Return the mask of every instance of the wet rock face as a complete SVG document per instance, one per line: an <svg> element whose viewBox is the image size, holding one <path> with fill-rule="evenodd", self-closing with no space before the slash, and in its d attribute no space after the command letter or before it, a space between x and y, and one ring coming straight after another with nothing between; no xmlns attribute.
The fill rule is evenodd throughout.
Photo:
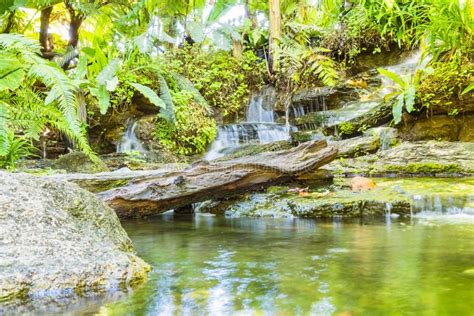
<svg viewBox="0 0 474 316"><path fill-rule="evenodd" d="M149 267L143 260L136 256L131 242L113 210L100 201L92 194L72 184L56 180L22 174L0 173L0 313L12 311L17 307L24 304L33 310L41 307L49 301L60 299L66 304L69 297L76 297L83 294L98 293L114 289L120 289L144 281Z"/></svg>
<svg viewBox="0 0 474 316"><path fill-rule="evenodd" d="M313 192L308 192L304 194L289 193L288 187L271 187L264 193L258 193L248 194L238 198L219 201L210 201L202 203L197 211L219 214L224 214L230 217L292 217L321 218L337 216L348 217L371 216L380 216L386 214L388 204L392 212L401 215L410 215L410 202L405 196L398 194L381 194L380 191L360 193L352 192L347 188L333 191Z"/></svg>
<svg viewBox="0 0 474 316"><path fill-rule="evenodd" d="M463 143L459 142L431 141L425 142L404 142L397 146L384 151L369 155L341 160L336 160L322 168L338 175L350 176L354 175L375 176L410 176L414 175L421 176L449 176L470 175L474 175L474 143L470 142Z"/></svg>
<svg viewBox="0 0 474 316"><path fill-rule="evenodd" d="M467 142L474 142L474 115L470 114L461 116L437 115L426 118L427 117L413 118L415 117L406 116L406 124L400 127L400 131L402 138L409 141L428 140L462 141Z"/></svg>

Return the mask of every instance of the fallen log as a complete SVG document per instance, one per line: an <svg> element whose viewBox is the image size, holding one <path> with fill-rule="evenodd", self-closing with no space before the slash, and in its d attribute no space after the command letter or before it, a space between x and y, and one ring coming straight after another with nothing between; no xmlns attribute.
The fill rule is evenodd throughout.
<svg viewBox="0 0 474 316"><path fill-rule="evenodd" d="M131 180L124 186L108 190L97 195L104 200L114 209L120 217L140 217L158 214L171 209L183 208L197 202L233 196L249 190L261 188L272 184L288 181L299 175L310 172L332 161L337 155L338 150L334 147L327 147L326 141L314 141L305 143L288 150L261 153L253 156L242 157L226 161L197 165L181 171L165 172L156 177Z"/></svg>

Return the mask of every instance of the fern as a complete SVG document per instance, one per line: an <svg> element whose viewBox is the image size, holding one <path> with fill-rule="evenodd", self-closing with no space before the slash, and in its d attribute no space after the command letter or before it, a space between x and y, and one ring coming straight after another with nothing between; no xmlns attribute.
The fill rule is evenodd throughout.
<svg viewBox="0 0 474 316"><path fill-rule="evenodd" d="M1 101L0 102L0 156L5 156L8 151L8 126L7 126L10 118L9 107L5 102Z"/></svg>
<svg viewBox="0 0 474 316"><path fill-rule="evenodd" d="M18 34L0 34L0 46L3 51L10 52L14 52L26 54L31 53L40 54L41 47L38 42L32 39L26 38L25 36Z"/></svg>
<svg viewBox="0 0 474 316"><path fill-rule="evenodd" d="M69 79L63 71L48 64L39 64L31 66L28 75L42 81L50 90L45 100L45 105L57 104L67 123L68 128L62 130L70 139L74 141L79 148L93 159L95 159L95 155L89 145L85 135L85 131L81 128L77 114L77 103L76 92L79 88L74 85L73 81Z"/></svg>

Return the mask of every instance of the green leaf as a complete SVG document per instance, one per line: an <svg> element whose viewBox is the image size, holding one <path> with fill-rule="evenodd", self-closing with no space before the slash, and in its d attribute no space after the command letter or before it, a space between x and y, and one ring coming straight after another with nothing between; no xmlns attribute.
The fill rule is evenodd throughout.
<svg viewBox="0 0 474 316"><path fill-rule="evenodd" d="M84 54L80 56L79 59L77 66L74 72L74 78L79 80L85 78L87 74L87 68L88 60L87 55Z"/></svg>
<svg viewBox="0 0 474 316"><path fill-rule="evenodd" d="M160 89L160 97L163 101L165 103L166 107L160 111L160 116L164 118L167 122L171 124L175 123L176 118L175 117L175 110L171 94L169 90L169 88L163 76L159 75Z"/></svg>
<svg viewBox="0 0 474 316"><path fill-rule="evenodd" d="M102 70L98 75L97 78L97 82L102 85L106 85L108 81L112 80L115 76L120 67L120 60L116 58L117 59L112 59Z"/></svg>
<svg viewBox="0 0 474 316"><path fill-rule="evenodd" d="M462 91L461 95L467 94L469 92L473 90L474 90L474 83L472 83Z"/></svg>
<svg viewBox="0 0 474 316"><path fill-rule="evenodd" d="M408 112L410 113L414 110L415 102L416 88L413 86L409 86L405 94L405 106Z"/></svg>
<svg viewBox="0 0 474 316"><path fill-rule="evenodd" d="M406 83L405 82L399 75L395 73L388 70L381 68L377 68L378 72L384 76L388 77L390 79L396 83L401 87L404 87Z"/></svg>
<svg viewBox="0 0 474 316"><path fill-rule="evenodd" d="M395 125L396 124L400 123L403 110L404 102L404 96L405 95L401 94L397 96L397 101L394 105L392 109L392 113L394 118Z"/></svg>
<svg viewBox="0 0 474 316"><path fill-rule="evenodd" d="M217 0L214 5L207 19L207 24L211 24L219 19L228 12L237 1L235 0Z"/></svg>
<svg viewBox="0 0 474 316"><path fill-rule="evenodd" d="M17 58L9 54L0 54L0 91L5 90L13 90L17 89L20 85L24 78L26 73L23 66Z"/></svg>
<svg viewBox="0 0 474 316"><path fill-rule="evenodd" d="M0 156L4 156L8 151L8 129L7 125L10 119L10 115L9 108L8 104L2 101L0 101Z"/></svg>
<svg viewBox="0 0 474 316"><path fill-rule="evenodd" d="M0 15L1 15L7 11L9 11L14 5L15 0L2 0L0 3Z"/></svg>
<svg viewBox="0 0 474 316"><path fill-rule="evenodd" d="M205 37L203 25L199 22L193 21L189 23L188 24L188 31L191 37L195 42L200 43L204 40Z"/></svg>
<svg viewBox="0 0 474 316"><path fill-rule="evenodd" d="M97 88L92 88L90 89L90 93L98 99L100 112L102 115L106 114L110 105L110 95L108 91L107 90L105 85L101 85Z"/></svg>
<svg viewBox="0 0 474 316"><path fill-rule="evenodd" d="M139 92L144 96L153 104L163 109L166 109L166 105L162 99L150 88L146 86L136 83L130 83L131 87L132 86Z"/></svg>

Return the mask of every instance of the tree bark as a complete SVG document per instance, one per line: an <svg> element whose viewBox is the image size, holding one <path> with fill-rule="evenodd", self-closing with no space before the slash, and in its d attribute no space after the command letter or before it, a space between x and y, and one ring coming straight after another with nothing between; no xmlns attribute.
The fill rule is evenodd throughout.
<svg viewBox="0 0 474 316"><path fill-rule="evenodd" d="M120 217L139 217L158 214L171 209L182 209L197 202L233 196L246 191L260 189L272 184L290 181L300 175L311 172L336 158L338 151L336 147L327 147L326 141L311 141L287 150L272 152L265 152L251 156L242 157L229 160L196 165L184 170L175 170L136 172L135 177L132 172L123 174L115 172L95 175L60 175L55 177L76 183L85 188L97 192L94 188L106 188L115 183L123 186L100 193L99 196L113 208Z"/></svg>
<svg viewBox="0 0 474 316"><path fill-rule="evenodd" d="M269 0L269 14L270 26L269 49L269 67L271 72L274 73L278 69L279 65L278 46L278 42L280 38L281 34L281 23L280 4L280 0Z"/></svg>
<svg viewBox="0 0 474 316"><path fill-rule="evenodd" d="M48 35L50 18L53 9L52 5L51 7L48 7L41 10L40 25L39 37L39 41L42 48L41 52L42 52L43 56L45 56L52 51L51 43L49 41L49 33Z"/></svg>

